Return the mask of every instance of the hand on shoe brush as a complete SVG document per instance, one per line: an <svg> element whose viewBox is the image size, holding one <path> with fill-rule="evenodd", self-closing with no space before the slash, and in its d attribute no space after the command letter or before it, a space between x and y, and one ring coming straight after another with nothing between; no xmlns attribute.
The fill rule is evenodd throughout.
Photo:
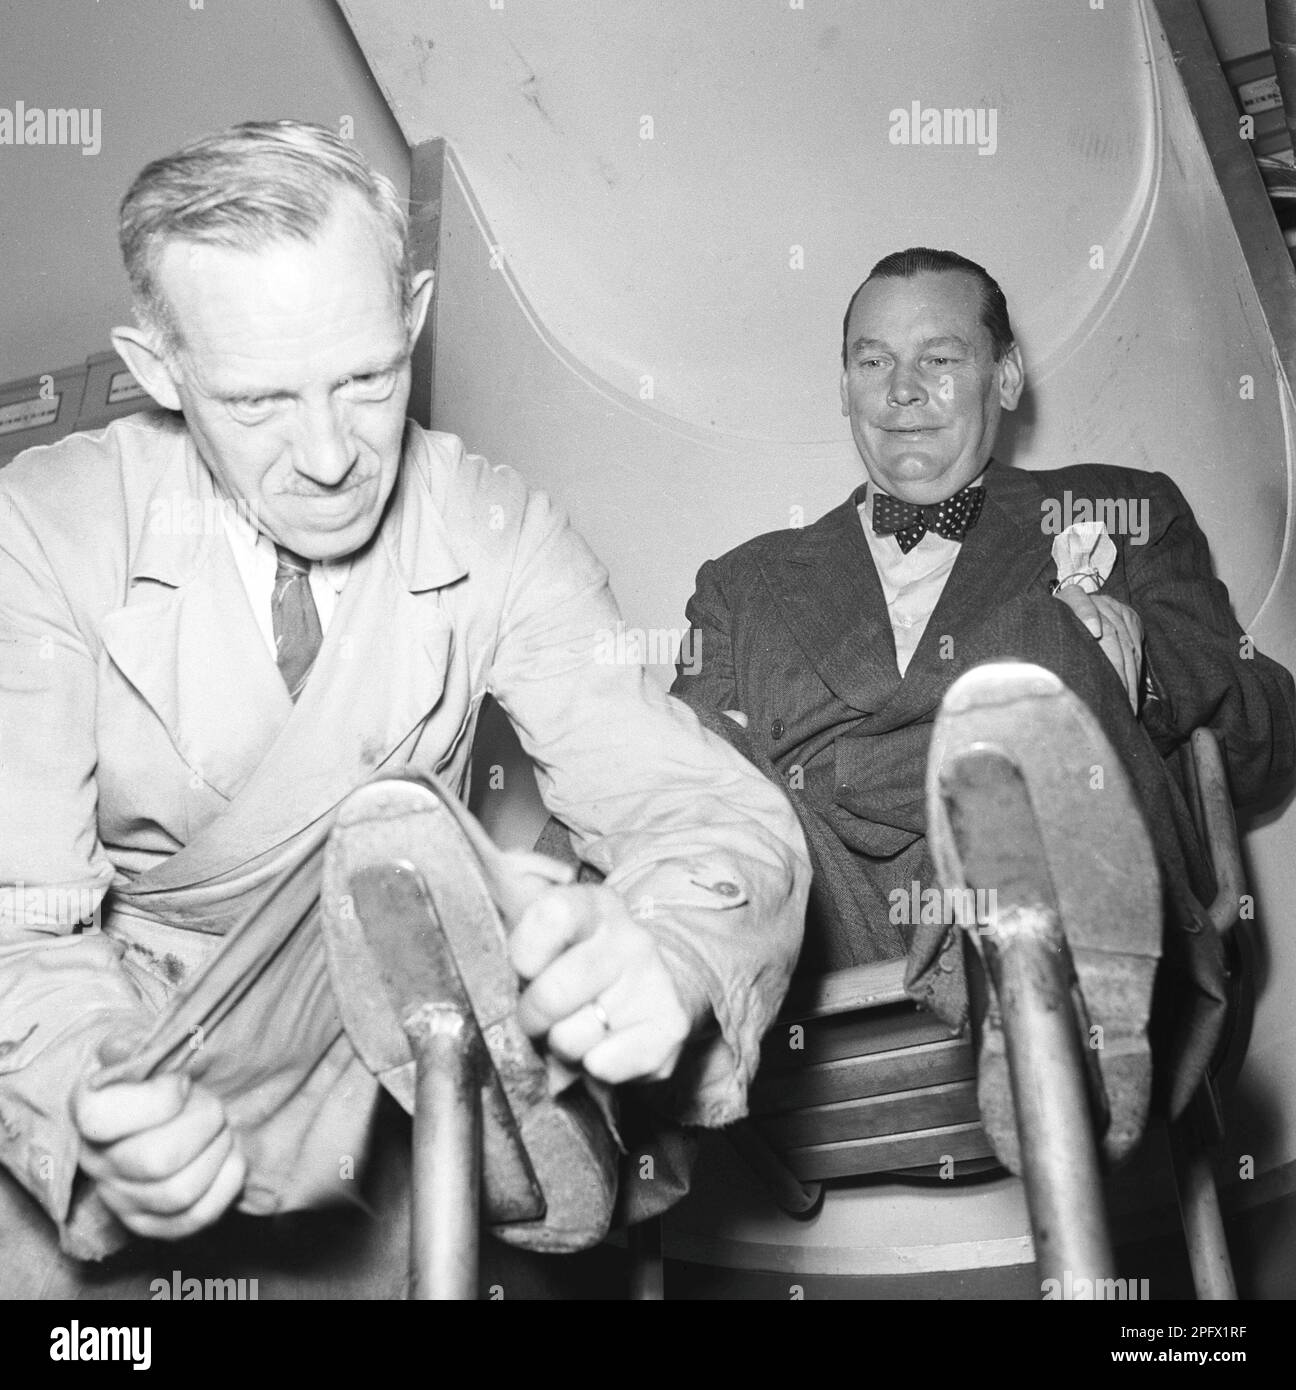
<svg viewBox="0 0 1296 1390"><path fill-rule="evenodd" d="M73 1097L72 1111L81 1137L79 1167L94 1181L104 1202L127 1228L143 1237L179 1240L211 1225L235 1202L242 1190L248 1169L218 1097L182 1073L168 1073L139 1082L121 1081L97 1086L93 1076L83 1080ZM100 1047L100 1062L106 1066L125 1060L134 1046L131 1039L112 1038Z"/></svg>

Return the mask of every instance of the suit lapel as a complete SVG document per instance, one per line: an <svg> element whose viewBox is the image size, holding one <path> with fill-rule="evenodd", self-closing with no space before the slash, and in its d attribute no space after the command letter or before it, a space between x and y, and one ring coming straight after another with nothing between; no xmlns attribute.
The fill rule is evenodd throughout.
<svg viewBox="0 0 1296 1390"><path fill-rule="evenodd" d="M896 712L902 715L935 707L949 686L951 669L947 646L942 650L942 638L950 637L956 643L1000 603L1029 589L1050 561L1050 547L1041 529L1040 486L1029 472L991 462L984 479L987 496L977 524L967 535L896 697Z"/></svg>
<svg viewBox="0 0 1296 1390"><path fill-rule="evenodd" d="M808 659L833 693L854 709L869 713L885 705L900 683L894 641L882 590L857 511L861 490L802 533L793 545L761 566L781 615Z"/></svg>

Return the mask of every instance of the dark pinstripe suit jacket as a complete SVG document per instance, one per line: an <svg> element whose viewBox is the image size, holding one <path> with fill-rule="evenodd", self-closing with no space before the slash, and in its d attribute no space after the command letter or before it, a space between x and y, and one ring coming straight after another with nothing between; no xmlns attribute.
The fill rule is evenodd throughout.
<svg viewBox="0 0 1296 1390"><path fill-rule="evenodd" d="M924 773L932 722L945 692L961 672L981 662L1015 655L1050 666L1083 693L1134 777L1174 899L1176 885L1203 897L1213 893L1184 804L1163 761L1199 725L1216 730L1226 751L1235 801L1249 801L1296 764L1296 700L1290 673L1248 646L1212 567L1207 543L1179 489L1164 475L1093 464L1033 473L992 463L985 476L986 498L977 527L969 533L904 678L900 677L883 593L857 513L858 493L808 527L761 535L701 567L687 613L693 628L692 672L682 666L672 690L698 710L742 710L749 716L748 755L793 790L817 864L806 945L815 969L910 953L909 989L953 1024L961 1020L967 1000L942 927L907 938L886 923L888 892L932 874L925 838ZM1102 591L1134 608L1145 625L1145 655L1154 695L1143 700L1138 730L1116 674L1079 647L1094 641L1052 595L1054 534L1044 523L1061 510L1064 526L1082 500L1125 502L1127 517L1147 521L1145 538L1114 531L1117 558ZM1191 923L1167 951L1204 994L1217 1021L1222 1003L1221 965Z"/></svg>
<svg viewBox="0 0 1296 1390"><path fill-rule="evenodd" d="M694 632L695 675L681 670L673 690L695 707L746 711L753 740L781 770L813 761L826 746L841 743L834 801L852 814L860 848L878 854L894 853L923 828L922 788L928 729L944 692L967 665L987 658L977 652L976 633L1005 601L1021 596L1048 597L1055 574L1045 504L1107 499L1146 504L1147 540L1114 533L1117 557L1103 592L1132 606L1145 624L1146 656L1158 697L1144 702L1141 719L1156 747L1167 754L1197 726L1210 726L1224 741L1236 801L1249 801L1296 763L1296 701L1290 674L1257 651L1249 657L1224 586L1213 574L1207 543L1178 487L1165 475L1091 464L1035 473L992 463L985 476L987 503L965 543L904 679L899 674L885 601L852 497L809 527L765 534L702 566L687 613Z"/></svg>

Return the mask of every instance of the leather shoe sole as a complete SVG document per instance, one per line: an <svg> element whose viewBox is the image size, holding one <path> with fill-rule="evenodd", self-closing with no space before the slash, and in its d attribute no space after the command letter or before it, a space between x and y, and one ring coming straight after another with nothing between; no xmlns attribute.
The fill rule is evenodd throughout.
<svg viewBox="0 0 1296 1390"><path fill-rule="evenodd" d="M1149 834L1118 757L1088 708L1051 671L1022 663L993 663L967 672L946 693L934 729L926 777L930 843L942 888L980 890L979 910L990 904L989 919L967 929L973 946L984 955L986 931L1009 931L1022 914L1056 932L1063 976L1070 975L1070 1000L1089 1064L1093 1108L1102 1155L1114 1162L1126 1156L1137 1142L1146 1122L1152 1075L1147 1029L1163 923L1160 877ZM974 1029L979 1024L978 1095L984 1128L1002 1163L1020 1173L1020 1153L1005 1049L1000 1001L986 971L986 1007L974 1011ZM986 773L1000 759L1012 767L1011 777Z"/></svg>
<svg viewBox="0 0 1296 1390"><path fill-rule="evenodd" d="M616 1191L616 1145L595 1092L578 1079L555 1095L555 1085L572 1078L540 1055L516 1022L518 982L508 959L505 917L513 923L529 901L552 882L569 881L568 871L537 856L500 852L458 799L433 780L380 780L358 789L341 806L326 851L321 902L330 975L349 1037L366 1065L410 1114L414 1103L414 1061L400 1019L408 1011L412 977L439 971L469 1004L487 1054L483 1071L483 1217L499 1240L538 1251L575 1251L597 1244L608 1230ZM422 957L401 959L409 941L421 942Z"/></svg>

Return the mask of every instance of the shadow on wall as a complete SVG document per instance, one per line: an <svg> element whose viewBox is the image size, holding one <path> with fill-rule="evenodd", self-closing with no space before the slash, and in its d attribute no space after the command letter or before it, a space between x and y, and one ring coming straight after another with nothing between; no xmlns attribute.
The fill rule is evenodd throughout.
<svg viewBox="0 0 1296 1390"><path fill-rule="evenodd" d="M91 158L73 146L0 144L0 243L5 253L0 278L4 330L0 335L0 381L31 376L77 363L108 347L110 328L130 320L129 290L116 242L118 203L144 164L202 135L242 120L294 117L349 131L358 148L404 192L408 181L408 153L399 128L337 6L322 0L221 0L196 8L183 0L137 0L131 4L24 5L5 0L0 6L0 105L10 114L19 98L29 107L73 107L97 114L102 146Z"/></svg>

